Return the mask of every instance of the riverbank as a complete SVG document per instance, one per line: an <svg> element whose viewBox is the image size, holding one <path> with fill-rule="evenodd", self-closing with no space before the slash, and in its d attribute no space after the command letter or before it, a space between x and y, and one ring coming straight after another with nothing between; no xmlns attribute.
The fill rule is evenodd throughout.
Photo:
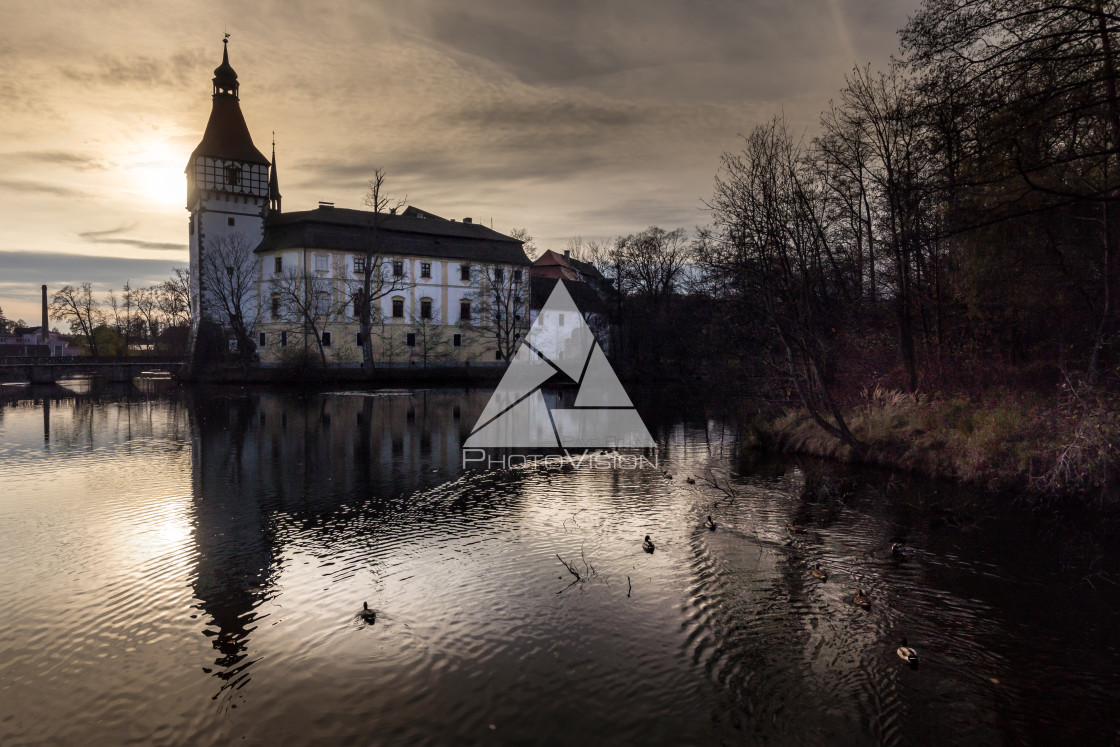
<svg viewBox="0 0 1120 747"><path fill-rule="evenodd" d="M1066 384L1057 397L1001 390L980 397L912 394L878 388L866 393L843 415L859 446L846 444L824 432L804 410L789 411L758 424L745 444L748 448L764 448L901 469L937 479L946 479L994 491L1023 494L1034 500L1054 500L1075 497L1100 505L1120 502L1120 397L1088 388Z"/></svg>

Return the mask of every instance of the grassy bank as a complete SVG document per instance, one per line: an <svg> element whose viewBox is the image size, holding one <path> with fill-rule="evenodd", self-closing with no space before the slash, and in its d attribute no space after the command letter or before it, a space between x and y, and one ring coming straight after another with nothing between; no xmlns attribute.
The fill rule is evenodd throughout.
<svg viewBox="0 0 1120 747"><path fill-rule="evenodd" d="M998 391L980 397L910 394L878 388L865 394L845 412L845 418L860 446L847 445L828 435L802 411L790 411L760 426L754 446L765 445L785 451L898 468L941 479L950 479L991 490L1020 492L1042 500L1076 496L1098 503L1120 501L1120 397L1068 384L1055 396Z"/></svg>

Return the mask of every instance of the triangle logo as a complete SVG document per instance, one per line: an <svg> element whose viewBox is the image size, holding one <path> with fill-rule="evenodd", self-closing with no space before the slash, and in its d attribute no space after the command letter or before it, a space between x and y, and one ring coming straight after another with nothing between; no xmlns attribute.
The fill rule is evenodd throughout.
<svg viewBox="0 0 1120 747"><path fill-rule="evenodd" d="M463 446L474 448L532 448L654 447L655 443L562 280L556 284ZM559 371L579 383L573 407L566 409L548 407L540 387Z"/></svg>

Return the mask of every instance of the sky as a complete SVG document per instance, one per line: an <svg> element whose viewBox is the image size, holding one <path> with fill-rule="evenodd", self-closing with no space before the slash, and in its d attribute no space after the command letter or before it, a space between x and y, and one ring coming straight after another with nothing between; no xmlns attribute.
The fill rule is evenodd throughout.
<svg viewBox="0 0 1120 747"><path fill-rule="evenodd" d="M0 75L0 307L8 318L39 319L39 288L90 281L98 289L153 285L187 262L186 163L209 118L212 70L220 63L223 33L230 33L230 62L239 75L241 106L257 148L268 155L273 131L285 211L314 208L320 200L358 209L374 168L385 168L389 193L446 218L470 217L503 232L524 227L542 249L562 250L571 238L606 239L656 226L690 230L709 221L705 207L723 153L739 150L740 135L780 113L808 137L853 64L884 68L897 48L897 33L919 0L597 0L471 0L373 0L366 2L243 0L228 2L1 2Z"/></svg>

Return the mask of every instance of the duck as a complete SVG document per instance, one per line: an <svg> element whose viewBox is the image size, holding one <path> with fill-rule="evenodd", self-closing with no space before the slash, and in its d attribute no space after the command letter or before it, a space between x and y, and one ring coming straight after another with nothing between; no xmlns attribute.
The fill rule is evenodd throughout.
<svg viewBox="0 0 1120 747"><path fill-rule="evenodd" d="M717 525L712 519L711 515L708 515L705 525L710 531L715 531Z"/></svg>
<svg viewBox="0 0 1120 747"><path fill-rule="evenodd" d="M696 482L695 478L691 477L687 477L686 479L686 483L689 484L696 484Z"/></svg>
<svg viewBox="0 0 1120 747"><path fill-rule="evenodd" d="M655 547L648 534L647 534L644 539L642 546L645 552L653 554Z"/></svg>
<svg viewBox="0 0 1120 747"><path fill-rule="evenodd" d="M363 602L363 608L360 614L363 621L369 624L375 623L376 618L376 612L368 607L368 602Z"/></svg>
<svg viewBox="0 0 1120 747"><path fill-rule="evenodd" d="M857 589L856 593L852 599L853 604L864 609L869 609L871 605L869 597L865 595L861 589Z"/></svg>
<svg viewBox="0 0 1120 747"><path fill-rule="evenodd" d="M802 526L791 522L787 524L788 531L794 534L802 534L806 533L806 529Z"/></svg>
<svg viewBox="0 0 1120 747"><path fill-rule="evenodd" d="M912 667L916 668L920 661L919 657L915 649L909 646L905 635L901 640L901 644L897 650L897 655L902 659L908 662Z"/></svg>
<svg viewBox="0 0 1120 747"><path fill-rule="evenodd" d="M826 581L828 577L827 572L822 569L820 563L817 563L810 572L813 577L822 581Z"/></svg>
<svg viewBox="0 0 1120 747"><path fill-rule="evenodd" d="M897 557L902 555L904 550L904 545L900 542L894 542L891 547L891 555Z"/></svg>

